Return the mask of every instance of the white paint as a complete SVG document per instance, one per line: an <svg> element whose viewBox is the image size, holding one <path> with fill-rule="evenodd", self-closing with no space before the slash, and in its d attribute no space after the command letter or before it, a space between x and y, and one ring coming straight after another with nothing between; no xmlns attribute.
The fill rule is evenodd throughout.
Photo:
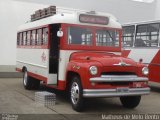
<svg viewBox="0 0 160 120"><path fill-rule="evenodd" d="M45 76L43 77L48 77L49 56L49 50L47 49L30 49L18 48L17 51L17 67L19 68L23 68L23 66L26 66L27 67L27 71L40 75ZM46 57L46 60L44 61L43 62L42 57L43 53Z"/></svg>
<svg viewBox="0 0 160 120"><path fill-rule="evenodd" d="M143 49L139 49L135 48L136 49L128 49L132 51L130 52L128 57L136 61L137 62L139 62L139 59L143 59L143 63L150 63L153 59L157 53L159 49L146 49L148 48Z"/></svg>
<svg viewBox="0 0 160 120"><path fill-rule="evenodd" d="M64 81L65 81L66 71L67 65L69 61L70 55L74 52L76 51L72 51L60 50L59 64L59 73L58 71L59 80Z"/></svg>
<svg viewBox="0 0 160 120"><path fill-rule="evenodd" d="M22 61L26 63L36 64L42 66L47 67L48 63L49 50L47 49L30 49L22 48L18 48L17 51L17 61ZM44 53L46 57L46 61L43 61L42 58L43 53Z"/></svg>
<svg viewBox="0 0 160 120"><path fill-rule="evenodd" d="M50 85L48 84L52 85L55 84L53 85L57 85L57 74L50 74L49 73L48 78L47 84Z"/></svg>

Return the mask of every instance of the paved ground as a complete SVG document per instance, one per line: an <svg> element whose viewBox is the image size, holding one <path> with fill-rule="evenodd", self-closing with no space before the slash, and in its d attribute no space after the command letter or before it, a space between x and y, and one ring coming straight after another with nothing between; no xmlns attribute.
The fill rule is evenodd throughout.
<svg viewBox="0 0 160 120"><path fill-rule="evenodd" d="M19 114L18 116L19 118L28 120L31 119L35 119L35 117L42 120L45 119L67 120L74 119L80 120L87 119L100 120L102 119L102 115L106 115L109 117L105 118L105 119L109 119L111 117L115 117L111 119L116 119L116 117L120 117L122 116L109 116L107 115L115 115L120 114L127 115L136 114L134 115L141 114L160 114L160 89L158 88L154 88L154 92L153 90L150 95L144 96L142 97L141 104L136 108L131 110L122 107L120 102L118 98L98 99L89 99L86 101L85 110L80 113L73 111L69 102L66 98L63 93L59 92L46 88L43 85L38 91L43 91L45 90L55 92L57 95L57 103L54 107L50 109L37 104L34 101L34 94L36 91L30 90L32 91L28 91L24 89L22 83L22 79L20 78L0 78L0 112L2 116L7 116L9 114Z"/></svg>

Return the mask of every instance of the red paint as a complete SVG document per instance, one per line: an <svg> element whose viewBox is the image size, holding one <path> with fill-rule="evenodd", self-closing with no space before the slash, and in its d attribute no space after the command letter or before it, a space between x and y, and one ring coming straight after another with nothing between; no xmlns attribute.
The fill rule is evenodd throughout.
<svg viewBox="0 0 160 120"><path fill-rule="evenodd" d="M58 85L57 89L61 90L65 90L66 86L66 81L58 80Z"/></svg>
<svg viewBox="0 0 160 120"><path fill-rule="evenodd" d="M123 87L126 85L113 85L109 83L98 83L94 85L93 86L89 80L89 79L93 77L100 77L102 72L129 72L134 73L140 77L141 76L143 76L141 71L144 66L143 64L138 64L134 61L130 59L119 56L111 53L103 52L89 52L85 51L87 52L76 52L71 54L70 61L67 67L67 71L72 71L79 74L79 75L81 79L82 85L84 89L106 89L119 87ZM91 74L90 76L89 67L93 65L98 67L98 74L93 76ZM122 61L121 60L126 63L132 65L130 66L117 66L113 64L117 64ZM133 87L132 83L129 87ZM76 68L79 67L79 69Z"/></svg>
<svg viewBox="0 0 160 120"><path fill-rule="evenodd" d="M122 56L124 57L128 57L128 56L131 51L132 50L122 50Z"/></svg>
<svg viewBox="0 0 160 120"><path fill-rule="evenodd" d="M18 68L16 68L16 71L21 72L22 72L22 69Z"/></svg>
<svg viewBox="0 0 160 120"><path fill-rule="evenodd" d="M160 50L159 50L156 55L155 55L153 59L149 65L149 77L150 81L156 82L160 83L160 73L159 75L160 71Z"/></svg>
<svg viewBox="0 0 160 120"><path fill-rule="evenodd" d="M38 80L43 80L41 81L47 82L48 78L34 73L30 72L28 72L28 75L32 77L37 79Z"/></svg>
<svg viewBox="0 0 160 120"><path fill-rule="evenodd" d="M17 48L22 49L48 49L48 45L25 45L23 46L22 44L21 46L17 46Z"/></svg>
<svg viewBox="0 0 160 120"><path fill-rule="evenodd" d="M47 57L45 53L43 52L41 56L42 63L43 61L44 63L47 59Z"/></svg>

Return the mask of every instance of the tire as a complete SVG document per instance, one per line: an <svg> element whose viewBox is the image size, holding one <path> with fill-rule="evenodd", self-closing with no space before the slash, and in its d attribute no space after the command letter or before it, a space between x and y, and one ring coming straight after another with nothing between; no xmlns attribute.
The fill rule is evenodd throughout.
<svg viewBox="0 0 160 120"><path fill-rule="evenodd" d="M138 106L140 102L141 98L141 96L127 96L125 97L120 97L120 100L123 106L123 107L127 108L132 109Z"/></svg>
<svg viewBox="0 0 160 120"><path fill-rule="evenodd" d="M72 80L70 86L70 99L72 106L73 109L78 112L82 111L83 107L84 100L83 97L83 91L82 86L80 80L81 79L77 76L73 76L75 77L72 77Z"/></svg>
<svg viewBox="0 0 160 120"><path fill-rule="evenodd" d="M29 90L34 89L38 89L40 85L40 81L33 78L29 76L28 75L27 69L26 71L25 69L23 76L23 85L25 89Z"/></svg>
<svg viewBox="0 0 160 120"><path fill-rule="evenodd" d="M28 75L27 71L25 70L23 74L23 84L24 88L29 90L30 88L31 90L32 84L31 79Z"/></svg>
<svg viewBox="0 0 160 120"><path fill-rule="evenodd" d="M40 80L35 80L37 79L32 78L33 82L33 86L32 86L34 90L37 90L40 86Z"/></svg>

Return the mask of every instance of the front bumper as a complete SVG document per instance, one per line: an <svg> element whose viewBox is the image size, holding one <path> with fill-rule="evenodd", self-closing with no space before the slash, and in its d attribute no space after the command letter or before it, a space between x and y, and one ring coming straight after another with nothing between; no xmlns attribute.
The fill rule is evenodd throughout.
<svg viewBox="0 0 160 120"><path fill-rule="evenodd" d="M113 97L128 96L133 96L146 95L150 93L150 88L148 87L146 88L125 88L109 89L84 89L83 92L83 97L89 98L90 97Z"/></svg>

